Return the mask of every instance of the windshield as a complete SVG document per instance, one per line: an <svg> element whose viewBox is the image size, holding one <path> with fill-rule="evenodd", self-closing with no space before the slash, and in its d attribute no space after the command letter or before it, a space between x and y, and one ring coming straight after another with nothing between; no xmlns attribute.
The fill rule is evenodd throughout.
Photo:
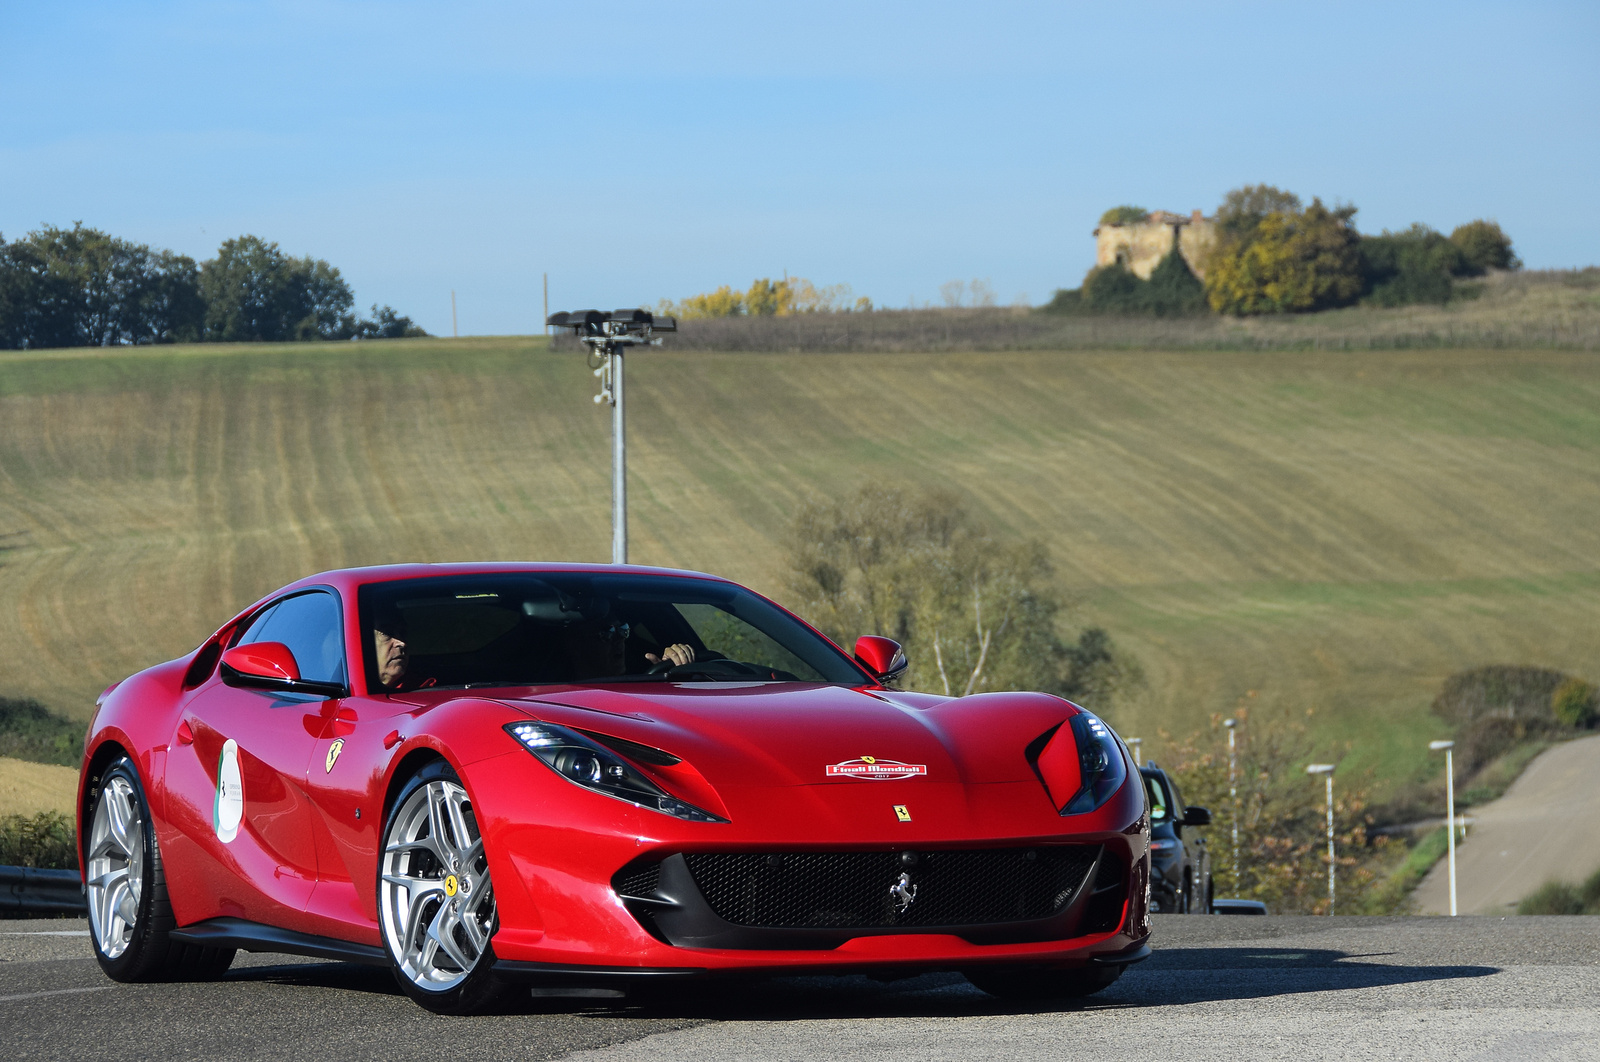
<svg viewBox="0 0 1600 1062"><path fill-rule="evenodd" d="M861 685L867 678L832 645L763 598L732 584L680 577L589 573L491 573L367 584L358 594L369 689L396 691L446 687L673 681L800 682Z"/></svg>
<svg viewBox="0 0 1600 1062"><path fill-rule="evenodd" d="M1147 773L1144 778L1149 798L1151 823L1156 824L1165 822L1169 819L1170 813L1165 790L1156 777Z"/></svg>

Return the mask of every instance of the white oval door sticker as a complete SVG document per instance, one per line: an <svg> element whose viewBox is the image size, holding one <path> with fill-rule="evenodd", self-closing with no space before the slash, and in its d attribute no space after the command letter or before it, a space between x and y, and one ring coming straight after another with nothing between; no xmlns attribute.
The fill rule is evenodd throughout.
<svg viewBox="0 0 1600 1062"><path fill-rule="evenodd" d="M218 839L227 844L236 838L242 817L243 803L242 779L238 762L238 747L235 740L229 738L224 744L218 766L216 796L214 806L214 826Z"/></svg>

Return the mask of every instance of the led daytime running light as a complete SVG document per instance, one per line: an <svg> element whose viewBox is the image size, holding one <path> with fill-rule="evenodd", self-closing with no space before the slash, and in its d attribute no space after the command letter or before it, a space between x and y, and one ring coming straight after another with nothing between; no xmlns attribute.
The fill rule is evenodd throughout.
<svg viewBox="0 0 1600 1062"><path fill-rule="evenodd" d="M506 724L504 730L551 770L575 785L634 805L687 821L702 822L724 822L728 821L670 795L617 754L585 736L567 728L548 723L531 721Z"/></svg>

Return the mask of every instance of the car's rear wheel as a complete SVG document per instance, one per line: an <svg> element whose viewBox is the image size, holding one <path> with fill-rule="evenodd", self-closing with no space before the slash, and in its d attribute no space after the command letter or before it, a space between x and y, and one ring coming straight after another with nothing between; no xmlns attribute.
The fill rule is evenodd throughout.
<svg viewBox="0 0 1600 1062"><path fill-rule="evenodd" d="M501 1002L509 989L493 972L495 959L490 940L497 927L495 903L483 841L466 791L453 769L441 759L421 768L400 790L386 819L378 882L380 925L398 984L415 1002L439 1014L473 1014Z"/></svg>
<svg viewBox="0 0 1600 1062"><path fill-rule="evenodd" d="M118 981L207 980L223 975L235 957L235 949L203 947L172 941L169 935L176 925L165 884L164 869L150 813L134 763L124 756L107 766L94 787L94 801L88 816L89 836L84 850L91 940L97 960L107 975Z"/></svg>
<svg viewBox="0 0 1600 1062"><path fill-rule="evenodd" d="M1123 966L1091 966L1074 969L1044 969L1020 967L1008 967L988 969L976 968L964 972L969 982L986 993L1003 999L1026 1000L1044 1000L1082 998L1107 988L1121 976Z"/></svg>

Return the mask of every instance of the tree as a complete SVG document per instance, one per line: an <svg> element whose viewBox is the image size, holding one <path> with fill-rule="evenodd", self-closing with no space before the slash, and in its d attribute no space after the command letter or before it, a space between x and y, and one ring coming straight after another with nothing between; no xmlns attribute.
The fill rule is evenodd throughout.
<svg viewBox="0 0 1600 1062"><path fill-rule="evenodd" d="M1513 251L1511 240L1495 221L1479 219L1469 222L1454 229L1449 238L1462 254L1468 275L1479 276L1489 269L1516 270L1523 265Z"/></svg>
<svg viewBox="0 0 1600 1062"><path fill-rule="evenodd" d="M1298 215L1302 210L1302 203L1297 195L1267 184L1243 186L1226 194L1214 217L1214 222L1223 240L1234 240L1247 243L1254 237L1262 222L1270 214Z"/></svg>
<svg viewBox="0 0 1600 1062"><path fill-rule="evenodd" d="M426 337L430 334L416 324L408 317L400 315L389 305L380 306L374 305L371 309L371 317L355 322L350 338L359 339Z"/></svg>
<svg viewBox="0 0 1600 1062"><path fill-rule="evenodd" d="M33 348L167 342L198 339L201 311L194 260L123 240L77 223L71 230L47 226L0 250L0 347Z"/></svg>
<svg viewBox="0 0 1600 1062"><path fill-rule="evenodd" d="M285 256L276 244L247 235L223 242L216 257L200 267L200 288L206 304L205 327L207 339L226 341L278 341L347 338L355 324L349 313L354 297L336 268L321 260Z"/></svg>
<svg viewBox="0 0 1600 1062"><path fill-rule="evenodd" d="M1314 751L1304 722L1286 716L1274 718L1241 709L1237 710L1236 787L1238 792L1240 872L1235 880L1227 839L1234 809L1229 793L1228 751L1220 714L1212 718L1210 728L1176 741L1163 732L1173 758L1164 763L1179 785L1187 802L1210 809L1214 815L1212 863L1216 894L1263 900L1273 914L1327 914L1327 870L1325 789L1303 771ZM1386 837L1369 844L1366 789L1342 776L1335 786L1334 823L1336 844L1338 909L1344 913L1364 912L1382 901L1377 893Z"/></svg>
<svg viewBox="0 0 1600 1062"><path fill-rule="evenodd" d="M1273 192L1282 204L1294 198L1285 192L1257 189L1240 189L1219 212L1222 227L1217 246L1209 260L1205 286L1211 307L1218 312L1242 315L1310 311L1346 305L1359 296L1363 286L1358 236L1352 224L1355 207L1328 209L1316 198L1305 211L1271 210L1257 218L1257 205L1271 201Z"/></svg>
<svg viewBox="0 0 1600 1062"><path fill-rule="evenodd" d="M879 632L905 645L912 666L907 681L912 688L954 696L989 690L1028 689L1055 693L1102 708L1139 675L1136 667L1116 650L1104 630L1083 630L1076 644L1065 642L1057 631L1065 613L1043 545L1035 541L1006 541L979 525L952 495L864 487L844 501L807 503L796 515L792 535L790 588L801 612L842 645L862 634Z"/></svg>
<svg viewBox="0 0 1600 1062"><path fill-rule="evenodd" d="M1365 282L1365 302L1381 306L1394 306L1418 303L1445 303L1453 294L1453 277L1467 273L1466 259L1457 245L1426 225L1418 223L1400 233L1386 232L1379 236L1360 239L1361 267Z"/></svg>

